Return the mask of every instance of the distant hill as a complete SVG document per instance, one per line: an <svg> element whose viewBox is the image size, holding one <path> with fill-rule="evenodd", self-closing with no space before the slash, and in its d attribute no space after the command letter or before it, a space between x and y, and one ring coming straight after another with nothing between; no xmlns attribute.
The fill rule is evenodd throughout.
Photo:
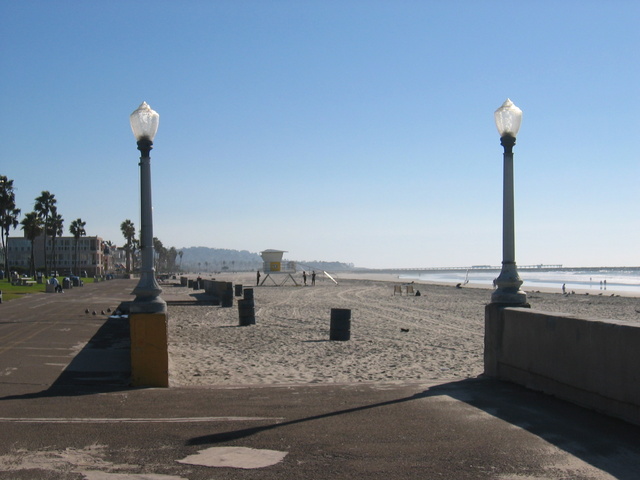
<svg viewBox="0 0 640 480"><path fill-rule="evenodd" d="M336 261L331 262L325 261L298 261L297 263L298 269L315 270L323 271L334 272L349 270L354 270L355 268L352 263L344 263Z"/></svg>
<svg viewBox="0 0 640 480"><path fill-rule="evenodd" d="M220 271L224 270L237 271L250 271L262 268L263 261L259 254L250 252L245 250L241 251L229 249L221 249L205 247L190 247L178 249L183 252L181 263L182 270L199 271ZM180 256L176 261L180 266Z"/></svg>
<svg viewBox="0 0 640 480"><path fill-rule="evenodd" d="M176 263L185 271L211 272L222 271L253 271L263 268L263 261L259 253L255 253L244 250L240 251L231 249L221 249L206 247L188 247L177 250L183 252L182 259L177 258ZM296 261L300 270L306 269L311 270L341 271L354 269L354 265L335 261L330 262L313 260L315 261Z"/></svg>

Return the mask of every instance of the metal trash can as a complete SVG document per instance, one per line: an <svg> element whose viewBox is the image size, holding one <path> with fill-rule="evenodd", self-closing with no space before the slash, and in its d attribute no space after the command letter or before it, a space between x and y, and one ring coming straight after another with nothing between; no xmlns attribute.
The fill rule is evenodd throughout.
<svg viewBox="0 0 640 480"><path fill-rule="evenodd" d="M225 282L224 290L223 291L221 301L221 307L226 308L233 307L233 284L230 282Z"/></svg>
<svg viewBox="0 0 640 480"><path fill-rule="evenodd" d="M256 324L255 317L255 310L253 300L239 299L238 301L239 323L240 326L247 326Z"/></svg>
<svg viewBox="0 0 640 480"><path fill-rule="evenodd" d="M245 301L246 300L250 300L248 301L254 302L254 292L253 288L245 288L243 292Z"/></svg>
<svg viewBox="0 0 640 480"><path fill-rule="evenodd" d="M346 341L351 339L350 338L351 310L347 309L331 308L330 331L330 340Z"/></svg>

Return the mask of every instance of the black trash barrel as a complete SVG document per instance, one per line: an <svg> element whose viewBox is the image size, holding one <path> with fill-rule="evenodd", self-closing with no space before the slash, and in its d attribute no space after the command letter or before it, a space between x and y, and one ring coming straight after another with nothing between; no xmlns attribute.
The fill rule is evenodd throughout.
<svg viewBox="0 0 640 480"><path fill-rule="evenodd" d="M243 286L240 284L236 284L235 287L235 296L237 297L242 296L242 294Z"/></svg>
<svg viewBox="0 0 640 480"><path fill-rule="evenodd" d="M245 299L238 299L239 325L244 326L253 325L256 323L255 318L255 311L253 302Z"/></svg>
<svg viewBox="0 0 640 480"><path fill-rule="evenodd" d="M225 282L226 284L224 289L223 292L221 300L221 306L224 307L233 307L233 284L230 282Z"/></svg>
<svg viewBox="0 0 640 480"><path fill-rule="evenodd" d="M345 341L350 339L351 310L347 309L331 308L330 335L330 340L336 340Z"/></svg>
<svg viewBox="0 0 640 480"><path fill-rule="evenodd" d="M254 292L253 288L245 288L244 291L244 299L253 303L254 299Z"/></svg>

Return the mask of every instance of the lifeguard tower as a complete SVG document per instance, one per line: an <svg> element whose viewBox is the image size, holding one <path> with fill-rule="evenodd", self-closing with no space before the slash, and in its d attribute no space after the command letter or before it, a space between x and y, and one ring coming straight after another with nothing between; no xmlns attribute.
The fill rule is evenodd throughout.
<svg viewBox="0 0 640 480"><path fill-rule="evenodd" d="M263 285L268 278L276 285L283 286L290 278L297 287L298 285L292 274L296 272L296 263L292 261L284 262L282 260L283 255L286 251L267 249L267 250L260 252L260 254L263 260L263 270L265 275L260 285ZM280 281L276 282L276 277Z"/></svg>

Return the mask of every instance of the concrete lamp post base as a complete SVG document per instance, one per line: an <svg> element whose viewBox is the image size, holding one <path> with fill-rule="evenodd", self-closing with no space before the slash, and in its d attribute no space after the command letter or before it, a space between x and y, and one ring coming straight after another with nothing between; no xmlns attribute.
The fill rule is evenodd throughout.
<svg viewBox="0 0 640 480"><path fill-rule="evenodd" d="M497 288L492 294L491 299L491 303L517 307L529 306L526 293L520 288L523 283L519 276L514 262L505 262L501 272L496 281Z"/></svg>

